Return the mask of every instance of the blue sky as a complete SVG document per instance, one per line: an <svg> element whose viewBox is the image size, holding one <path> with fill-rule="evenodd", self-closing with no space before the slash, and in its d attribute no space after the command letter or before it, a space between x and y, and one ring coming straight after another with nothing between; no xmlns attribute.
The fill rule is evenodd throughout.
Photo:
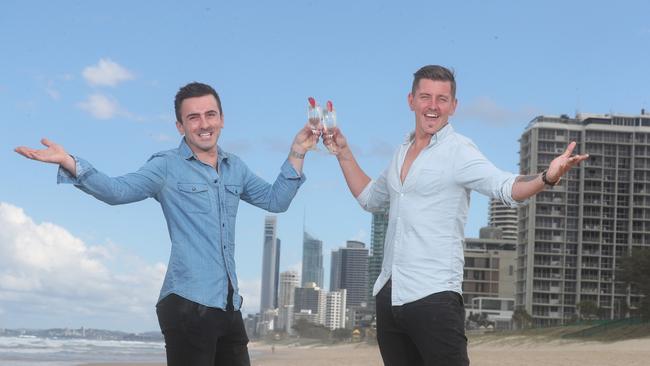
<svg viewBox="0 0 650 366"><path fill-rule="evenodd" d="M413 127L414 120L406 102L413 72L425 64L441 64L454 68L457 76L459 106L452 122L456 130L474 140L484 154L503 170L518 172L518 139L529 120L540 114L610 113L638 114L642 107L650 111L650 5L642 1L602 2L551 1L530 3L505 1L477 2L286 1L263 3L140 1L83 2L5 1L0 16L1 59L0 94L4 131L0 136L0 297L0 327L96 327L137 331L157 329L154 306L171 247L162 214L154 199L118 207L107 206L71 187L55 185L56 167L26 160L13 152L15 145L37 146L42 136L63 144L70 153L84 157L109 175L119 175L138 169L153 152L176 147L180 138L174 127L173 98L179 87L194 80L212 84L221 95L226 123L219 144L242 157L253 170L268 180L274 180L297 130L305 123L306 97L335 101L340 124L364 170L375 177L384 169L392 152ZM282 242L281 270L300 268L303 215L308 231L325 242L325 273L329 273L329 253L350 238L370 242L370 215L360 209L348 191L334 158L325 154L309 154L304 168L308 179L288 211L277 218ZM247 312L258 310L264 212L242 203L238 217L236 260ZM465 236L474 237L487 220L487 199L475 193Z"/></svg>

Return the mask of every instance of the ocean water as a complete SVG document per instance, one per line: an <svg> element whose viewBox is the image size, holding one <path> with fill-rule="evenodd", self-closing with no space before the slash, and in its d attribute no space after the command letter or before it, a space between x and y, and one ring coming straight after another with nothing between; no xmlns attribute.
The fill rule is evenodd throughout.
<svg viewBox="0 0 650 366"><path fill-rule="evenodd" d="M78 339L56 339L32 337L0 337L0 366L70 366L93 362L165 362L165 347L163 342L113 341Z"/></svg>

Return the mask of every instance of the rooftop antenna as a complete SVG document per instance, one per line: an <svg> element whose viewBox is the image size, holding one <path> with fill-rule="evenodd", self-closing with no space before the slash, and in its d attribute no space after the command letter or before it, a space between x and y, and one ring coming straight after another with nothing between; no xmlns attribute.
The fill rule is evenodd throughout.
<svg viewBox="0 0 650 366"><path fill-rule="evenodd" d="M579 113L580 115L581 105L580 92L579 88L576 88L576 105L575 116L577 120Z"/></svg>

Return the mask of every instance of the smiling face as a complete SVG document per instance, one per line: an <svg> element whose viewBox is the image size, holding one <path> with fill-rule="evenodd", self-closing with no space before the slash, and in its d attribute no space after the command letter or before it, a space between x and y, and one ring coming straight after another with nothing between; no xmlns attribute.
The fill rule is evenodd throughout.
<svg viewBox="0 0 650 366"><path fill-rule="evenodd" d="M216 154L217 148L217 143L221 130L224 125L223 115L219 111L219 107L216 99L213 95L209 94L204 96L187 98L182 101L180 108L180 114L182 121L177 121L176 124L179 134L184 135L187 144L197 157L207 154Z"/></svg>
<svg viewBox="0 0 650 366"><path fill-rule="evenodd" d="M432 136L448 123L448 119L455 112L457 101L453 95L451 82L427 79L420 79L414 92L408 94L408 102L411 110L414 112L416 121L415 132L415 137L421 137Z"/></svg>

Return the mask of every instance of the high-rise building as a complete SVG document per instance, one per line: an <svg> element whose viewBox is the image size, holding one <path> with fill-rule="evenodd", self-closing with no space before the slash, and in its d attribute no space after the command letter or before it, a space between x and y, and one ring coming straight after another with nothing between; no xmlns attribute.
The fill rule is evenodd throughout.
<svg viewBox="0 0 650 366"><path fill-rule="evenodd" d="M294 305L294 296L295 288L300 285L300 281L297 272L293 271L285 271L280 274L280 282L278 298L278 308L287 305Z"/></svg>
<svg viewBox="0 0 650 366"><path fill-rule="evenodd" d="M278 293L278 320L276 330L283 330L289 333L292 333L293 314L295 289L300 285L297 272L293 271L287 271L280 273L280 281Z"/></svg>
<svg viewBox="0 0 650 366"><path fill-rule="evenodd" d="M346 303L348 308L367 304L368 297L368 250L363 242L355 241L346 241L346 247L332 252L331 270L330 291L335 291L341 289L347 289L347 299Z"/></svg>
<svg viewBox="0 0 650 366"><path fill-rule="evenodd" d="M338 290L340 287L340 279L341 265L340 261L339 250L332 250L331 254L330 267L330 280L329 284L330 286L329 290L332 291Z"/></svg>
<svg viewBox="0 0 650 366"><path fill-rule="evenodd" d="M303 314L307 316L303 317L314 323L321 324L325 324L326 310L326 292L321 290L313 281L304 285L304 287L299 287L295 288L294 307L294 316L296 319L301 318L296 314Z"/></svg>
<svg viewBox="0 0 650 366"><path fill-rule="evenodd" d="M517 208L505 206L499 199L491 199L489 204L488 225L491 227L496 227L501 229L501 238L506 240L513 241L517 241L518 225Z"/></svg>
<svg viewBox="0 0 650 366"><path fill-rule="evenodd" d="M304 231L303 236L302 278L302 284L304 288L309 283L315 283L317 287L323 287L323 258L322 251L323 245L322 241L313 237Z"/></svg>
<svg viewBox="0 0 650 366"><path fill-rule="evenodd" d="M640 295L614 279L618 259L630 253L633 247L650 245L650 116L643 111L639 116L609 115L577 115L574 119L564 115L559 117L543 116L533 118L520 138L520 174L537 174L547 168L552 160L565 150L570 141L578 142L574 153L589 153L590 158L568 172L555 187L549 188L531 198L528 205L520 209L515 302L517 308L524 309L533 317L534 324L539 326L562 324L575 319L578 315L578 303L591 303L601 309L601 313L613 318L625 316L623 309L637 307Z"/></svg>
<svg viewBox="0 0 650 366"><path fill-rule="evenodd" d="M372 214L371 233L371 242L370 255L368 259L368 286L367 299L369 308L374 309L375 307L375 299L372 293L374 285L381 271L383 259L383 253L386 234L388 226L388 207L386 209Z"/></svg>
<svg viewBox="0 0 650 366"><path fill-rule="evenodd" d="M279 273L280 241L277 237L277 216L265 216L264 236L261 283L261 293L260 312L263 313L267 310L277 308L278 281Z"/></svg>
<svg viewBox="0 0 650 366"><path fill-rule="evenodd" d="M509 298L514 300L515 284L516 242L502 239L482 238L466 238L464 244L464 255L465 259L462 289L464 302L466 307L471 305L474 298L479 297Z"/></svg>
<svg viewBox="0 0 650 366"><path fill-rule="evenodd" d="M326 307L325 326L331 330L341 328L345 328L346 322L346 289L340 289L340 290L328 292L326 296Z"/></svg>

